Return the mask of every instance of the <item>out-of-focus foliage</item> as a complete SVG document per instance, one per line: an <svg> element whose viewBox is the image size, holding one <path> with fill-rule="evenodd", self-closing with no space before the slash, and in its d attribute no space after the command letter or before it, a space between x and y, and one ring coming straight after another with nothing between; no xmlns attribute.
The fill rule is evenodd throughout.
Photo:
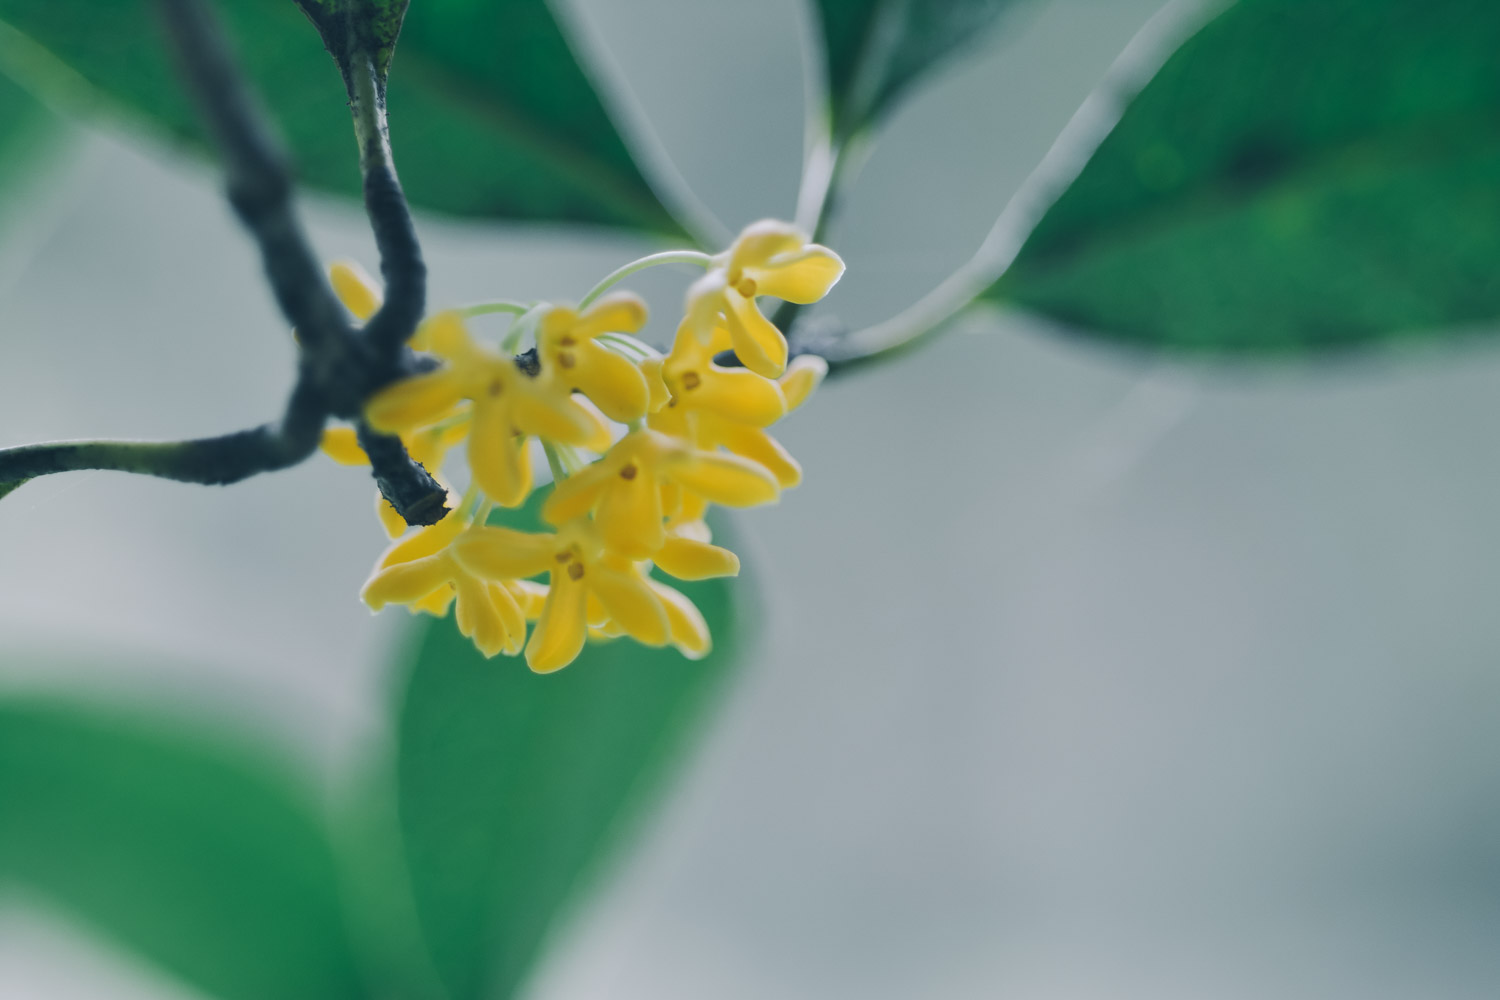
<svg viewBox="0 0 1500 1000"><path fill-rule="evenodd" d="M1108 338L1146 345L1214 351L1286 351L1344 347L1500 317L1500 5L1480 0L1242 0L1204 27L1175 53L1133 102L1073 183L1042 219L989 297L1021 304Z"/></svg>
<svg viewBox="0 0 1500 1000"><path fill-rule="evenodd" d="M814 0L821 22L833 134L842 140L875 122L917 78L941 61L982 36L983 30L1003 11L1016 4L1016 0Z"/></svg>
<svg viewBox="0 0 1500 1000"><path fill-rule="evenodd" d="M38 145L44 143L52 127L51 115L19 87L9 80L0 76L0 192L22 177L33 160ZM0 193L0 217L5 213L5 195Z"/></svg>
<svg viewBox="0 0 1500 1000"><path fill-rule="evenodd" d="M210 996L226 1000L264 1000L271 997L329 1000L366 995L367 987L347 937L333 851L307 789L248 749L156 721L134 720L45 703L0 703L0 889L15 884L57 904Z"/></svg>
<svg viewBox="0 0 1500 1000"><path fill-rule="evenodd" d="M438 973L454 1000L512 997L533 965L548 934L598 868L637 806L660 779L717 689L740 658L745 582L719 579L698 583L673 583L698 605L713 632L716 647L703 661L691 662L672 649L649 649L627 640L590 645L574 663L557 674L537 675L508 662L486 661L447 619L426 626L408 680L400 717L399 812L417 908ZM492 523L538 531L541 491L524 508L492 514Z"/></svg>
<svg viewBox="0 0 1500 1000"><path fill-rule="evenodd" d="M418 206L473 218L582 222L680 236L683 230L652 192L543 0L431 0L413 5L401 34L388 96L398 167L408 197ZM155 10L144 0L0 0L0 18L54 58L17 58L17 44L0 47L5 69L31 88L79 103L78 77L97 88L98 108L123 111L138 121L202 147L204 136L165 49ZM343 87L317 33L291 0L243 0L218 6L243 61L292 149L303 180L316 187L358 197L361 183Z"/></svg>

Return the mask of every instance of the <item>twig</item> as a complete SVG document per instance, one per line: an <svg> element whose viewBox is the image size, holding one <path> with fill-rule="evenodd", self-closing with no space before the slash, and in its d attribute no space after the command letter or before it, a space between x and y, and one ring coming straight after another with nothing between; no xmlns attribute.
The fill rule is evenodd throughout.
<svg viewBox="0 0 1500 1000"><path fill-rule="evenodd" d="M202 0L159 0L163 21L179 67L222 156L227 177L227 198L260 247L268 279L282 312L297 330L301 349L298 378L281 421L219 437L163 443L103 441L67 442L0 449L0 484L16 484L43 474L88 469L126 471L203 484L225 484L299 463L315 451L328 416L358 420L365 400L376 390L423 365L405 346L425 307L425 267L405 199L396 180L386 132L383 82L378 81L371 56L361 62L369 77L347 74L365 178L366 201L387 284L386 304L363 331L356 331L328 284L295 213L289 161L264 121L216 22ZM376 434L361 424L359 433L381 492L409 524L432 524L446 515L445 492L422 466L410 459L399 439Z"/></svg>
<svg viewBox="0 0 1500 1000"><path fill-rule="evenodd" d="M350 328L344 312L328 284L295 215L292 203L292 183L286 155L269 131L213 17L200 0L161 0L163 19L182 76L188 82L201 116L221 153L227 177L227 197L260 246L270 283L283 313L296 328L306 350L312 354L326 350Z"/></svg>
<svg viewBox="0 0 1500 1000"><path fill-rule="evenodd" d="M395 172L389 140L384 83L371 56L350 53L348 58L349 72L346 78L358 145L367 213L380 257L385 290L384 304L365 326L365 336L378 351L398 350L411 336L425 311L426 269L410 212Z"/></svg>
<svg viewBox="0 0 1500 1000"><path fill-rule="evenodd" d="M217 437L169 443L115 441L61 442L23 446L0 451L0 481L19 481L59 472L87 470L124 471L207 485L227 485L262 472L285 468L300 462L317 449L325 416L315 389L306 381L299 381L281 421Z"/></svg>

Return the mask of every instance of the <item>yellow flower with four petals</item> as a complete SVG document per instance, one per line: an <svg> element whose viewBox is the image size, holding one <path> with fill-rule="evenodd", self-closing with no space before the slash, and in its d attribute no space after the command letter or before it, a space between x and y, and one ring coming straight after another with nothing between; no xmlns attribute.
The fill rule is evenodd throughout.
<svg viewBox="0 0 1500 1000"><path fill-rule="evenodd" d="M783 334L761 314L755 300L763 294L801 305L819 301L844 273L844 263L833 251L809 241L798 229L784 222L764 220L748 226L720 258L717 266L692 285L687 294L687 322L705 343L711 339L716 328L722 325L729 332L736 355L746 368L770 379L781 375L787 362L788 348Z"/></svg>

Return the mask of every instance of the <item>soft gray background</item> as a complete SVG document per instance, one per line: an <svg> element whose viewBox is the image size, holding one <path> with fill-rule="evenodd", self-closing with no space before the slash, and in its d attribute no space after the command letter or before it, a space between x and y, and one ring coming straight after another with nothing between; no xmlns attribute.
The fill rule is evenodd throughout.
<svg viewBox="0 0 1500 1000"><path fill-rule="evenodd" d="M1499 353L1482 346L1312 370L1232 371L1159 365L1062 337L1025 316L974 317L910 360L832 385L783 429L809 480L780 505L741 518L769 609L760 651L659 820L540 974L538 1000L1126 998L1491 998L1500 994L1500 562ZM371 619L354 596L380 544L364 475L320 461L220 492L99 473L33 483L0 506L0 685L100 690L144 702L176 701L262 728L334 780L381 734L386 651L404 615ZM263 420L281 405L293 352L207 168L114 133L87 134L6 233L0 256L0 445L66 436L208 434ZM875 321L910 302L964 259L1109 62L1157 6L1150 0L1059 0L1011 21L1003 37L904 106L860 179L835 242L851 265L831 304L854 321ZM792 211L802 134L801 12L795 0L754 4L582 0L575 25L698 193L731 226ZM572 297L639 248L626 240L426 221L436 303L505 295ZM0 906L0 998L184 998L190 994L41 909ZM346 205L309 205L321 250L371 261L361 219ZM645 279L664 330L685 275Z"/></svg>

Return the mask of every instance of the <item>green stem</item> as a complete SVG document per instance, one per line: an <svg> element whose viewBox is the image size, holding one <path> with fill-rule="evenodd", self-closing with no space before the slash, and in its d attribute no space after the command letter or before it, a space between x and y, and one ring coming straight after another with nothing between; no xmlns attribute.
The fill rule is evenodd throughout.
<svg viewBox="0 0 1500 1000"><path fill-rule="evenodd" d="M469 318L487 314L502 313L517 315L522 315L532 308L532 305L506 300L498 300L490 302L475 304L457 310L460 315Z"/></svg>
<svg viewBox="0 0 1500 1000"><path fill-rule="evenodd" d="M615 333L605 333L597 336L595 340L605 346L613 348L637 361L661 356L659 352L636 338L628 335Z"/></svg>
<svg viewBox="0 0 1500 1000"><path fill-rule="evenodd" d="M825 130L812 145L804 166L795 219L798 228L810 234L812 242L823 243L835 219L844 189L863 158L864 143L856 137L836 143ZM783 331L788 331L805 306L783 301L770 317L773 324Z"/></svg>
<svg viewBox="0 0 1500 1000"><path fill-rule="evenodd" d="M706 269L712 266L713 258L708 254L699 251L685 250L677 250L652 254L627 264L609 274L585 294L578 307L581 310L586 308L618 282L638 272L657 265L678 263L698 265Z"/></svg>
<svg viewBox="0 0 1500 1000"><path fill-rule="evenodd" d="M560 483L566 479L568 475L555 448L550 442L542 441L543 450L553 477L554 483Z"/></svg>

